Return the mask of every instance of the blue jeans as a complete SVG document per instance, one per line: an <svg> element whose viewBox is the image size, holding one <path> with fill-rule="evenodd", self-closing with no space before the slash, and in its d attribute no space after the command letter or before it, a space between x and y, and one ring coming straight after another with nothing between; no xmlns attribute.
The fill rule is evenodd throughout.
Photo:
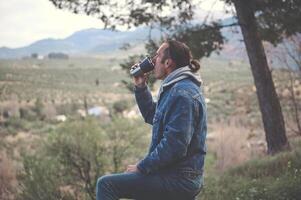
<svg viewBox="0 0 301 200"><path fill-rule="evenodd" d="M157 173L145 175L141 173L126 173L107 175L99 178L97 182L96 195L96 200L117 200L120 198L124 198L140 200L194 200L196 195L200 192L202 184L202 175L191 172L183 172L179 173Z"/></svg>

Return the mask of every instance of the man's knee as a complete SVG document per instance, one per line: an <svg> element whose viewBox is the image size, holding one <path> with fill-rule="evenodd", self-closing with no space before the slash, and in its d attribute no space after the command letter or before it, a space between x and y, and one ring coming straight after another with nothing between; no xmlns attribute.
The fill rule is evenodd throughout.
<svg viewBox="0 0 301 200"><path fill-rule="evenodd" d="M108 175L104 176L103 176L99 178L98 177L97 184L97 188L101 189L99 188L105 188L110 186L111 184L110 179Z"/></svg>
<svg viewBox="0 0 301 200"><path fill-rule="evenodd" d="M99 178L98 179L96 185L96 194L97 200L108 199L119 199L117 191L113 188L115 188L113 184L113 177L109 175L105 175L107 176L103 176Z"/></svg>

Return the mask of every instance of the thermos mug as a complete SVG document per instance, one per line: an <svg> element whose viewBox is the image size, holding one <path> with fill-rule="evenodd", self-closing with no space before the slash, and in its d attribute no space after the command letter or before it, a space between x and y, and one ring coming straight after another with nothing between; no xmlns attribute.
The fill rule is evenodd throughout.
<svg viewBox="0 0 301 200"><path fill-rule="evenodd" d="M151 59L148 57L145 58L139 63L132 67L131 71L130 69L130 74L133 76L139 76L145 73L152 71L154 68L154 64L153 64Z"/></svg>

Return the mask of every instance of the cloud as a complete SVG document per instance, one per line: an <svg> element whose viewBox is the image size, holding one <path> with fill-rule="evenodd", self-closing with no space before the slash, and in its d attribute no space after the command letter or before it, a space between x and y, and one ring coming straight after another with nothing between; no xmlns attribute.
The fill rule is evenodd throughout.
<svg viewBox="0 0 301 200"><path fill-rule="evenodd" d="M0 23L1 27L0 38L0 46L17 47L27 45L37 40L45 38L63 38L78 30L89 28L101 28L102 26L101 20L83 15L76 15L68 11L59 10L52 5L50 1L46 0L11 0L9 1L0 1Z"/></svg>

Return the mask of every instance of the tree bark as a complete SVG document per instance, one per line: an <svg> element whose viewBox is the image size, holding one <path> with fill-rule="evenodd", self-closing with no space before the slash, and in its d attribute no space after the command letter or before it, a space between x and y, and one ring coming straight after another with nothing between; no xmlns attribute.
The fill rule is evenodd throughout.
<svg viewBox="0 0 301 200"><path fill-rule="evenodd" d="M237 15L239 24L241 28L248 55L251 68L254 79L258 99L264 127L267 144L267 150L268 154L274 154L281 151L289 148L289 144L286 135L285 126L282 112L280 104L268 65L265 52L258 31L252 3L252 0L233 0Z"/></svg>

